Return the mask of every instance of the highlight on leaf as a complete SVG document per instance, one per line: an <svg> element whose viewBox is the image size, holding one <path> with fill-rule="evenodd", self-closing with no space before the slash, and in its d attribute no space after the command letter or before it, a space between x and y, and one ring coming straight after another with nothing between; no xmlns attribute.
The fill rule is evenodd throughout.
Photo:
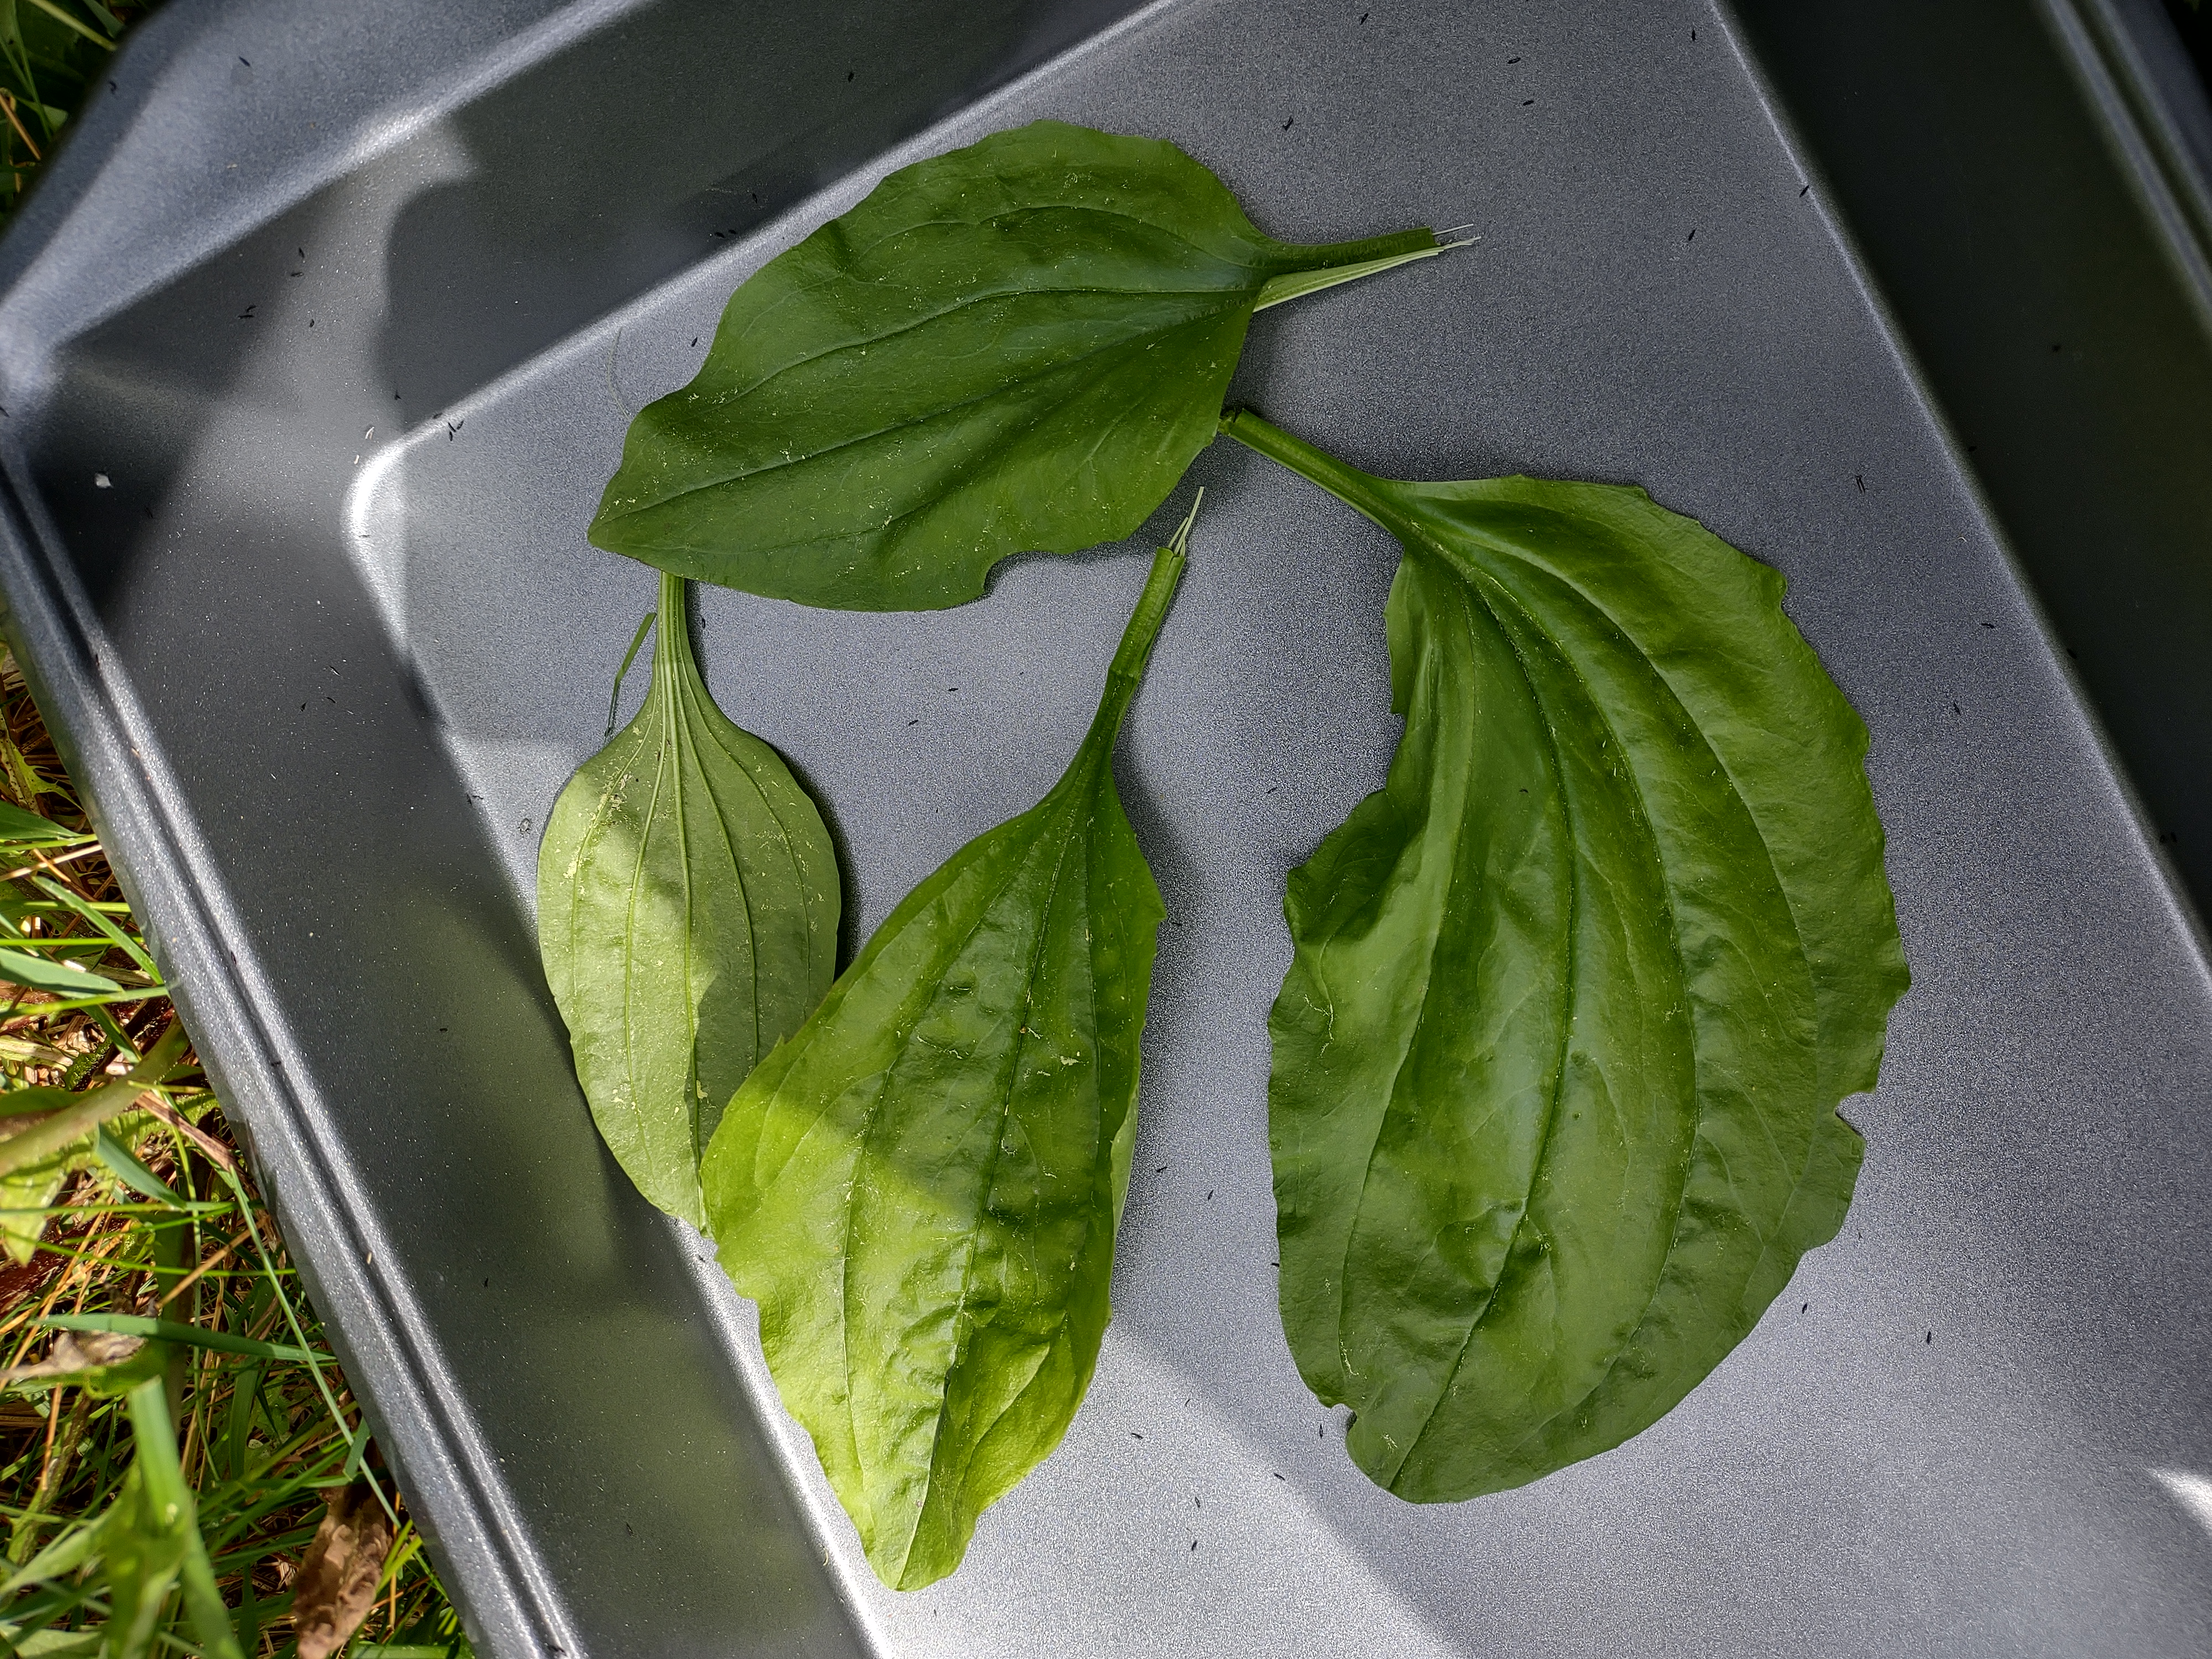
<svg viewBox="0 0 2212 1659"><path fill-rule="evenodd" d="M1216 175L1170 143L1042 120L892 173L861 204L766 264L732 295L698 375L636 416L589 532L594 544L685 575L817 605L867 610L939 608L975 598L995 562L1022 550L1069 552L1133 534L1208 441L1254 310L1444 251L1428 229L1322 246L1281 243L1259 232Z"/></svg>
<svg viewBox="0 0 2212 1659"><path fill-rule="evenodd" d="M642 1194L664 1210L703 1226L697 1167L724 1103L759 1058L811 1012L832 979L841 894L833 846L817 806L771 746L732 724L713 702L693 655L683 579L662 575L650 689L635 718L568 782L548 818L538 858L538 938L549 985L570 1035L578 1077L602 1136Z"/></svg>
<svg viewBox="0 0 2212 1659"><path fill-rule="evenodd" d="M1375 1481L1413 1501L1455 1500L1518 1486L1621 1443L1671 1410L1748 1332L1808 1250L1834 1236L1850 1200L1863 1149L1837 1105L1875 1082L1890 1008L1908 984L1857 718L1785 613L1781 576L1632 488L1527 479L1414 484L1373 477L1242 411L1221 429L1315 482L1391 532L1406 550L1387 605L1395 702L1406 728L1387 779L1290 878L1286 906L1295 957L1273 1012L1270 1109L1285 1326L1302 1375L1322 1401L1355 1407L1347 1449Z"/></svg>
<svg viewBox="0 0 2212 1659"><path fill-rule="evenodd" d="M1145 1016L1162 901L1113 786L1112 747L1183 568L1188 519L1158 558L1110 666L1098 711L1066 774L1037 806L970 842L902 902L800 1030L765 1060L729 1103L703 1168L708 1205L722 1264L738 1290L759 1303L763 1347L783 1402L808 1433L875 1570L890 1586L919 1589L957 1566L980 1515L1057 1446L1087 1389L1106 1323L1114 1239L1127 1185Z"/></svg>

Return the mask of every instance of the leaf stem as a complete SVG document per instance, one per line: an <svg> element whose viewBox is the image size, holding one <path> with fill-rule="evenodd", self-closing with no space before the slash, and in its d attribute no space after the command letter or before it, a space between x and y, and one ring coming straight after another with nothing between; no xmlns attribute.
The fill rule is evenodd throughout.
<svg viewBox="0 0 2212 1659"><path fill-rule="evenodd" d="M1145 587L1133 611L1109 670L1105 690L1084 747L1089 750L1096 739L1108 749L1144 676L1149 656L1187 562L1187 545L1204 493L1201 488L1188 514L1166 544L1158 550Z"/></svg>
<svg viewBox="0 0 2212 1659"><path fill-rule="evenodd" d="M1402 536L1407 529L1402 513L1396 511L1374 475L1364 472L1276 427L1247 408L1224 411L1218 423L1218 431L1273 460L1330 493L1392 532Z"/></svg>
<svg viewBox="0 0 2212 1659"><path fill-rule="evenodd" d="M666 676L671 686L688 671L691 678L698 678L689 624L688 578L665 571L661 572L657 614L658 630L653 662L656 682Z"/></svg>
<svg viewBox="0 0 2212 1659"><path fill-rule="evenodd" d="M1430 231L1423 230L1407 234L1428 239L1423 242L1354 261L1287 272L1271 278L1261 287L1255 306L1255 313L1302 296L1468 245L1473 239L1439 242ZM1401 238L1379 239L1387 242L1401 241Z"/></svg>

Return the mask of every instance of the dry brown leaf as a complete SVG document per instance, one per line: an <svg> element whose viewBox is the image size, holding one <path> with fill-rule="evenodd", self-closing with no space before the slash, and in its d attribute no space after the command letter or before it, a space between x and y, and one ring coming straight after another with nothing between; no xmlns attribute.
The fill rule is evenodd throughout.
<svg viewBox="0 0 2212 1659"><path fill-rule="evenodd" d="M391 1520L367 1480L358 1480L334 1495L302 1561L294 1595L293 1609L299 1659L325 1659L343 1648L369 1612L393 1536Z"/></svg>
<svg viewBox="0 0 2212 1659"><path fill-rule="evenodd" d="M0 1371L0 1387L27 1380L68 1376L120 1364L132 1357L144 1345L145 1338L100 1332L76 1333L65 1331L58 1335L47 1357L43 1360Z"/></svg>

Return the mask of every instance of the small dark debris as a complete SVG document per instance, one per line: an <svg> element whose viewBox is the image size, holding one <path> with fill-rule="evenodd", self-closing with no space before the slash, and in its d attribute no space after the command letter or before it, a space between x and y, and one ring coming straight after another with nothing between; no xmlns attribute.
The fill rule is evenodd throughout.
<svg viewBox="0 0 2212 1659"><path fill-rule="evenodd" d="M1194 1493L1193 1498L1194 1505L1202 1510L1202 1502L1200 1497Z"/></svg>
<svg viewBox="0 0 2212 1659"><path fill-rule="evenodd" d="M693 337L690 343L691 347L696 349L698 343L699 337Z"/></svg>
<svg viewBox="0 0 2212 1659"><path fill-rule="evenodd" d="M1924 1340L1924 1345L1932 1345L1932 1330L1929 1330L1926 1334Z"/></svg>
<svg viewBox="0 0 2212 1659"><path fill-rule="evenodd" d="M957 693L959 690L958 686L947 687L948 694Z"/></svg>
<svg viewBox="0 0 2212 1659"><path fill-rule="evenodd" d="M107 82L111 94L114 94L118 89L116 82L112 80Z"/></svg>
<svg viewBox="0 0 2212 1659"><path fill-rule="evenodd" d="M241 64L250 68L251 66L249 60L241 56L238 58Z"/></svg>
<svg viewBox="0 0 2212 1659"><path fill-rule="evenodd" d="M299 270L295 270L288 274L289 277L293 278L297 278L304 275L303 271Z"/></svg>
<svg viewBox="0 0 2212 1659"><path fill-rule="evenodd" d="M488 1277L483 1281L484 1287L489 1288L491 1281Z"/></svg>
<svg viewBox="0 0 2212 1659"><path fill-rule="evenodd" d="M1155 1174L1164 1173L1168 1166L1164 1165L1160 1166L1157 1166L1155 1170Z"/></svg>
<svg viewBox="0 0 2212 1659"><path fill-rule="evenodd" d="M401 397L400 393L395 391L393 394L394 400L400 400Z"/></svg>
<svg viewBox="0 0 2212 1659"><path fill-rule="evenodd" d="M316 325L315 319L311 318L308 326L311 330Z"/></svg>
<svg viewBox="0 0 2212 1659"><path fill-rule="evenodd" d="M1132 1431L1130 1433L1132 1437L1140 1440L1145 1438L1141 1432Z"/></svg>
<svg viewBox="0 0 2212 1659"><path fill-rule="evenodd" d="M1962 713L1959 703L1954 701L1952 705L1954 714L1959 714Z"/></svg>
<svg viewBox="0 0 2212 1659"><path fill-rule="evenodd" d="M303 246L300 246L295 249L298 257L303 259L307 257Z"/></svg>
<svg viewBox="0 0 2212 1659"><path fill-rule="evenodd" d="M1210 1201L1215 1195L1213 1189L1209 1189L1206 1194L1206 1201Z"/></svg>
<svg viewBox="0 0 2212 1659"><path fill-rule="evenodd" d="M917 719L908 720L908 724L909 727L916 726L920 723Z"/></svg>
<svg viewBox="0 0 2212 1659"><path fill-rule="evenodd" d="M144 509L144 517L150 521L155 516L154 509L149 506Z"/></svg>
<svg viewBox="0 0 2212 1659"><path fill-rule="evenodd" d="M852 82L855 78L855 71L848 71L846 79L848 83Z"/></svg>
<svg viewBox="0 0 2212 1659"><path fill-rule="evenodd" d="M1523 107L1533 106L1536 101L1534 99L1531 98L1523 100L1522 105Z"/></svg>
<svg viewBox="0 0 2212 1659"><path fill-rule="evenodd" d="M2062 350L2063 347L2061 343L2054 343L2051 349L2054 354L2058 353Z"/></svg>
<svg viewBox="0 0 2212 1659"><path fill-rule="evenodd" d="M308 705L303 702L300 706L300 710L303 712Z"/></svg>
<svg viewBox="0 0 2212 1659"><path fill-rule="evenodd" d="M1362 13L1358 21L1361 25L1364 25L1368 21L1370 14L1366 13Z"/></svg>
<svg viewBox="0 0 2212 1659"><path fill-rule="evenodd" d="M1271 795L1278 792L1279 787L1272 787L1264 793Z"/></svg>
<svg viewBox="0 0 2212 1659"><path fill-rule="evenodd" d="M1809 1310L1809 1302L1801 1304L1801 1316Z"/></svg>
<svg viewBox="0 0 2212 1659"><path fill-rule="evenodd" d="M1980 626L1984 629L1994 629L1995 624L1991 622L1984 620L1981 622Z"/></svg>
<svg viewBox="0 0 2212 1659"><path fill-rule="evenodd" d="M1858 493L1865 493L1865 488L1863 475L1855 475L1855 482Z"/></svg>
<svg viewBox="0 0 2212 1659"><path fill-rule="evenodd" d="M1189 1548L1190 1553L1195 1553L1199 1545L1199 1540L1194 1537L1191 1542Z"/></svg>
<svg viewBox="0 0 2212 1659"><path fill-rule="evenodd" d="M1295 118L1293 117L1285 119L1282 125L1282 131L1290 131L1294 123Z"/></svg>
<svg viewBox="0 0 2212 1659"><path fill-rule="evenodd" d="M1509 58L1507 61L1510 65L1518 64L1522 61L1521 58L1516 56Z"/></svg>
<svg viewBox="0 0 2212 1659"><path fill-rule="evenodd" d="M250 305L242 313L239 313L240 319L252 319L258 302Z"/></svg>
<svg viewBox="0 0 2212 1659"><path fill-rule="evenodd" d="M2078 657L2076 652L2071 648L2067 648L2066 653L2069 659L2078 660Z"/></svg>
<svg viewBox="0 0 2212 1659"><path fill-rule="evenodd" d="M1697 38L1697 31L1693 28L1691 32L1691 38L1693 42Z"/></svg>
<svg viewBox="0 0 2212 1659"><path fill-rule="evenodd" d="M1801 200L1808 195L1810 187L1809 183L1801 188L1800 196Z"/></svg>
<svg viewBox="0 0 2212 1659"><path fill-rule="evenodd" d="M1278 1472L1270 1471L1273 1477L1279 1481L1285 1481L1285 1477Z"/></svg>
<svg viewBox="0 0 2212 1659"><path fill-rule="evenodd" d="M1686 239L1686 243L1690 242L1693 242L1696 232L1693 228L1688 234Z"/></svg>
<svg viewBox="0 0 2212 1659"><path fill-rule="evenodd" d="M1326 1425L1317 1425L1317 1437L1326 1439Z"/></svg>

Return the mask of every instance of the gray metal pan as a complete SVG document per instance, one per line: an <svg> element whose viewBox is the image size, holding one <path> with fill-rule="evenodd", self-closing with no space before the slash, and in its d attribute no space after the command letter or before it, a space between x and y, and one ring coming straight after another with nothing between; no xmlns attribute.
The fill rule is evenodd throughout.
<svg viewBox="0 0 2212 1659"><path fill-rule="evenodd" d="M12 639L67 744L374 1416L485 1650L521 1655L2198 1654L2212 1645L2211 1128L2212 985L2166 836L2206 726L2155 715L2205 693L2187 554L2203 561L2203 319L2149 178L2182 155L2159 38L2112 14L1975 1L1955 8L1555 4L1403 0L501 5L331 9L184 0L146 27L0 252L0 569ZM538 969L528 893L538 826L562 779L599 743L610 675L653 580L581 536L631 411L687 378L732 286L901 161L1043 113L1173 138L1222 173L1267 228L1311 240L1472 220L1476 247L1261 318L1235 393L1371 469L1419 477L1528 472L1635 482L1787 573L1793 614L1865 718L1916 988L1898 1012L1881 1090L1849 1105L1869 1151L1852 1218L1735 1355L1669 1419L1626 1447L1522 1491L1457 1506L1410 1507L1367 1485L1291 1368L1276 1316L1264 1121L1265 1010L1285 964L1282 876L1381 775L1393 742L1378 614L1395 550L1332 501L1217 446L1189 574L1123 742L1118 775L1167 897L1132 1194L1098 1381L1065 1447L986 1520L958 1576L906 1597L875 1586L700 1238L650 1212L596 1144ZM1144 538L1075 558L1016 560L975 605L932 616L850 616L705 592L702 659L723 706L794 759L842 834L857 936L964 839L1036 798L1069 753L1144 566ZM2036 371L1978 372L2005 332L1957 295L2026 253L2040 290L2089 314ZM2109 391L2118 356L2185 434L2146 460ZM1960 232L1942 204L2007 155L2061 202L2021 185ZM2035 212L2087 215L2095 245L2041 246Z"/></svg>

